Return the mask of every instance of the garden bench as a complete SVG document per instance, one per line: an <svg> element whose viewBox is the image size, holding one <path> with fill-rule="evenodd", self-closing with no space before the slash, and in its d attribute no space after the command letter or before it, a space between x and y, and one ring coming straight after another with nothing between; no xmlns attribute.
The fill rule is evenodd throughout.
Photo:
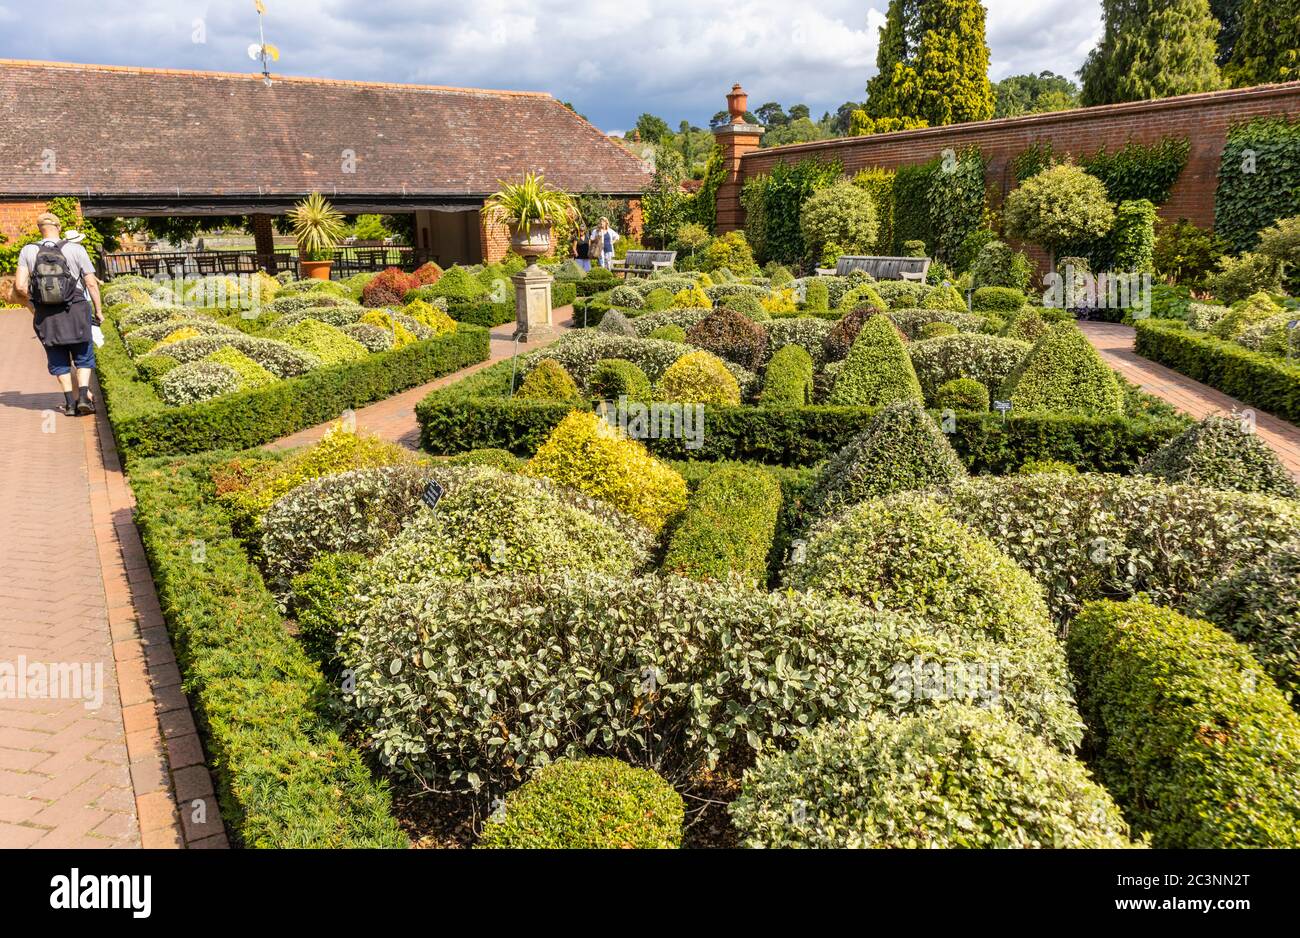
<svg viewBox="0 0 1300 938"><path fill-rule="evenodd" d="M903 280L924 282L931 262L929 257L883 257L843 255L838 260L834 272L835 276L845 276L854 271L864 271L877 280ZM818 274L824 273L819 269Z"/></svg>
<svg viewBox="0 0 1300 938"><path fill-rule="evenodd" d="M617 273L622 272L625 277L630 274L634 274L638 276L647 276L660 269L673 269L677 251L655 250L629 250L624 260L620 263L616 262L611 270Z"/></svg>

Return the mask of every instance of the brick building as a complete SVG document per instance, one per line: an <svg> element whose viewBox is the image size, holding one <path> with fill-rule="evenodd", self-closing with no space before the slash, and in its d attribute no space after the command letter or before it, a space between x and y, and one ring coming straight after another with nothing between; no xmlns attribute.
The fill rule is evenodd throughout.
<svg viewBox="0 0 1300 938"><path fill-rule="evenodd" d="M0 228L8 238L28 229L49 198L76 195L86 217L251 215L260 254L272 253L270 217L282 214L307 193L320 190L344 213L414 214L416 245L444 264L498 260L508 247L508 233L479 212L484 200L502 181L540 170L549 183L564 190L638 200L652 176L645 164L548 94L276 76L268 87L258 75L0 60Z"/></svg>

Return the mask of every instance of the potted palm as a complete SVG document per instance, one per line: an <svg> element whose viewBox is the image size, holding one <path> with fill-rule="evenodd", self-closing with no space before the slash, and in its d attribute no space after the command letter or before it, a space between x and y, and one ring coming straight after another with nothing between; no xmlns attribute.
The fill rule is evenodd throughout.
<svg viewBox="0 0 1300 938"><path fill-rule="evenodd" d="M343 215L334 208L319 192L311 194L300 202L288 213L298 246L302 276L309 278L329 280L334 250L346 234Z"/></svg>
<svg viewBox="0 0 1300 938"><path fill-rule="evenodd" d="M530 266L536 263L537 258L549 253L551 245L551 227L556 222L574 214L574 204L569 195L546 184L541 174L529 172L520 183L500 182L501 189L486 200L485 209L491 219L505 223L511 229L511 246L514 251L524 257Z"/></svg>

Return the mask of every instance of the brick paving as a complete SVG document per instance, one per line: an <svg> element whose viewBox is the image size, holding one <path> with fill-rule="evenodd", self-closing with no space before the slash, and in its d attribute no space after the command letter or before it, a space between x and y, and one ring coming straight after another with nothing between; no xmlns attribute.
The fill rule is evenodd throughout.
<svg viewBox="0 0 1300 938"><path fill-rule="evenodd" d="M514 355L517 347L511 338L516 325L512 322L491 329L490 359L355 411L356 428L413 449L419 448L419 430L414 407L432 391L446 386ZM268 444L265 448L275 450L304 446L319 441L333 422L329 422L301 431ZM560 333L573 326L573 310L571 305L555 309L553 316ZM519 345L517 351L522 355L545 346L549 341L542 340Z"/></svg>
<svg viewBox="0 0 1300 938"><path fill-rule="evenodd" d="M30 680L33 664L89 666L90 680L76 696L69 690L16 698L13 684L0 686L0 847L219 847L228 845L211 782L139 536L132 520L133 503L105 417L69 418L56 411L63 399L49 375L27 311L0 312L0 430L9 444L0 451L0 507L6 524L0 540L0 677L12 676L24 660Z"/></svg>
<svg viewBox="0 0 1300 938"><path fill-rule="evenodd" d="M1153 362L1134 352L1135 330L1131 327L1112 323L1081 322L1080 326L1091 343L1108 364L1130 381L1197 419L1209 414L1251 410L1255 415L1257 432L1278 454L1284 465L1300 480L1300 428L1253 407L1158 363Z"/></svg>

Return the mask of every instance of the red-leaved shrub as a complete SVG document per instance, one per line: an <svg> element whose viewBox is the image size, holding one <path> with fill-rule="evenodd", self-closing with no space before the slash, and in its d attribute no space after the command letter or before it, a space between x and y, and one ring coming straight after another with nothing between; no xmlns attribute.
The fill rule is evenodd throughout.
<svg viewBox="0 0 1300 938"><path fill-rule="evenodd" d="M413 274L408 274L397 268L388 268L378 274L367 283L362 292L362 303L366 307L401 306L407 292L421 285Z"/></svg>

